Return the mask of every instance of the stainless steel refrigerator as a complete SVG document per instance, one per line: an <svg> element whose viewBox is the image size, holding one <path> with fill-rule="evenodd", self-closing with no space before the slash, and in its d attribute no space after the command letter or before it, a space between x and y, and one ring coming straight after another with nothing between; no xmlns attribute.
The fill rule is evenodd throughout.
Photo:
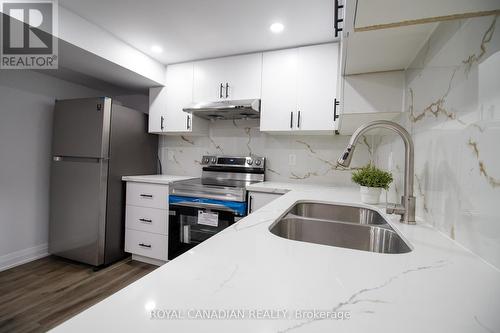
<svg viewBox="0 0 500 333"><path fill-rule="evenodd" d="M49 252L55 255L96 266L109 264L124 257L124 185L121 180L122 175L145 174L155 174L157 170L157 153L158 137L147 133L147 114L119 105L106 97L95 98L66 100L58 100L55 104L53 127L50 201Z"/></svg>

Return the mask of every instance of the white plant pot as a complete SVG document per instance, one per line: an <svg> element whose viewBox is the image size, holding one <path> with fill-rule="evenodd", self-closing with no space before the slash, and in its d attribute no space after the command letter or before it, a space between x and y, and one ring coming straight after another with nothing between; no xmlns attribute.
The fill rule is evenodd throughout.
<svg viewBox="0 0 500 333"><path fill-rule="evenodd" d="M369 204L378 204L379 202L380 197L382 188L360 186L361 201L364 203Z"/></svg>

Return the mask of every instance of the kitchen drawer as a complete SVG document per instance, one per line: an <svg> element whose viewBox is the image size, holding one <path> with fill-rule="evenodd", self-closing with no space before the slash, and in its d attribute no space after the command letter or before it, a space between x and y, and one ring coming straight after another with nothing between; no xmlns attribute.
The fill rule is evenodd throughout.
<svg viewBox="0 0 500 333"><path fill-rule="evenodd" d="M168 185L154 184L145 183L127 182L126 200L126 204L130 205L162 209L168 209Z"/></svg>
<svg viewBox="0 0 500 333"><path fill-rule="evenodd" d="M125 251L131 253L151 258L167 261L168 239L166 235L162 235L129 229L126 229L125 236Z"/></svg>
<svg viewBox="0 0 500 333"><path fill-rule="evenodd" d="M168 211L162 209L141 207L137 206L127 205L126 208L126 229L132 229L147 232L159 234L167 235L168 227Z"/></svg>

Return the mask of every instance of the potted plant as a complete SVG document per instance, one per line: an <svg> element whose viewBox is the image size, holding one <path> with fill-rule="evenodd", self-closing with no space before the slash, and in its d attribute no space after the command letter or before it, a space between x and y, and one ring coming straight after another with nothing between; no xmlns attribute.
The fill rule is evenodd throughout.
<svg viewBox="0 0 500 333"><path fill-rule="evenodd" d="M391 173L377 168L373 165L370 164L353 172L352 177L352 181L360 185L361 202L369 204L378 204L382 188L388 190L390 183L394 180Z"/></svg>

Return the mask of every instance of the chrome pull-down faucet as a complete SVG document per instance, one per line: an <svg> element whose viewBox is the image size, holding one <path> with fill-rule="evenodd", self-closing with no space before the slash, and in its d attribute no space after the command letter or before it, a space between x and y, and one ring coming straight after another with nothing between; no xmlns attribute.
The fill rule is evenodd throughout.
<svg viewBox="0 0 500 333"><path fill-rule="evenodd" d="M386 210L388 214L397 214L401 215L401 222L409 224L415 224L415 198L413 194L414 166L414 148L412 139L407 130L398 124L390 121L381 120L379 121L374 121L360 126L353 134L346 149L341 157L338 159L337 164L344 167L349 167L357 142L362 135L369 130L376 128L383 128L391 130L400 135L404 142L405 148L405 169L404 190L404 194L401 199L401 204L389 204Z"/></svg>

